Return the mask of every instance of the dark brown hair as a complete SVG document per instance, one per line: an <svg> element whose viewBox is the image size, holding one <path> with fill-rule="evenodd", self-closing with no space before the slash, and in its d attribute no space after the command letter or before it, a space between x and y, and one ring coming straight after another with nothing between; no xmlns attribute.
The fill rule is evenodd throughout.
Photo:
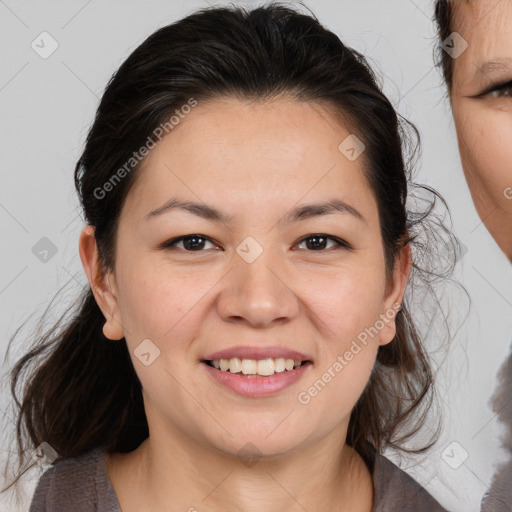
<svg viewBox="0 0 512 512"><path fill-rule="evenodd" d="M444 78L449 90L451 91L453 71L453 58L442 48L441 43L446 40L452 32L451 28L452 18L452 4L451 0L436 0L434 17L437 25L438 35L438 43L436 47L437 55L437 59L436 64L442 69Z"/></svg>
<svg viewBox="0 0 512 512"><path fill-rule="evenodd" d="M453 23L453 5L454 0L436 0L434 18L437 27L438 41L436 47L436 65L442 69L444 79L447 85L448 92L451 92L453 82L454 60L449 53L444 50L441 44L448 38L453 31L452 25ZM467 4L471 1L469 0L460 0Z"/></svg>
<svg viewBox="0 0 512 512"><path fill-rule="evenodd" d="M399 116L378 85L377 78L362 55L346 46L314 17L276 2L250 10L234 6L202 9L152 34L128 57L108 83L75 170L75 184L87 224L93 225L103 269L113 270L119 214L141 166L137 165L102 198L97 192L171 115L192 97L199 102L228 95L250 101L265 101L282 95L301 101L321 102L350 122L350 129L364 142L364 172L378 205L387 272L391 272L397 255L407 243L413 244L413 278L429 286L441 275L422 268L436 243L425 239L426 223L438 199L446 206L435 190L413 184L411 174L418 150L408 132L419 138L416 128ZM16 437L21 468L26 452L46 441L62 458L75 457L99 446L109 452L132 452L149 434L140 385L124 340L113 342L103 336L104 318L89 287L72 308L70 320L64 323L64 315L48 330L36 334L30 350L12 367L11 388L16 404ZM406 299L396 318L397 332L393 342L379 348L372 376L351 414L347 440L366 460L370 460L369 442L380 452L387 446L413 452L426 451L435 441L415 450L404 445L420 428L433 401L433 373L420 335L410 315ZM429 192L434 198L422 212L407 209L408 187ZM19 386L23 396L16 398Z"/></svg>

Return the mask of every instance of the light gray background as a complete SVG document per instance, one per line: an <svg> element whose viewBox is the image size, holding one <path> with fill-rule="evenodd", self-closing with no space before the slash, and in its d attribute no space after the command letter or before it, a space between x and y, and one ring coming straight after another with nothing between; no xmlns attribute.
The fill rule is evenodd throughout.
<svg viewBox="0 0 512 512"><path fill-rule="evenodd" d="M131 51L156 29L213 2L154 0L144 2L124 1L0 1L0 44L3 49L0 77L1 134L1 159L0 214L2 247L0 264L1 354L5 352L10 335L33 312L39 315L60 286L71 280L67 298L70 302L86 281L78 254L78 238L82 224L72 182L73 170L106 82ZM423 153L419 180L439 189L450 205L456 234L468 250L457 270L457 276L469 292L473 303L468 319L456 333L446 361L441 365L438 383L445 413L444 434L435 448L414 467L414 459L401 459L391 452L387 454L425 486L444 505L452 511L476 511L497 464L505 458L498 439L503 430L488 403L496 384L496 371L509 352L512 333L512 269L476 215L461 169L454 130L439 70L434 69L432 52L435 36L432 20L433 2L416 0L383 0L341 1L313 0L306 3L319 19L346 43L366 54L383 78L384 89L400 113L415 123L421 132ZM31 43L45 30L58 42L58 49L45 60L31 48ZM32 248L42 237L47 237L57 246L57 254L45 264L32 253ZM441 457L451 442L457 442L452 457L468 452L468 459L454 470ZM0 398L2 430L13 428L6 389ZM466 302L455 297L449 311L456 329L465 314ZM36 477L28 480L26 493L29 500ZM11 357L1 370L4 374L15 359ZM18 345L14 357L24 349Z"/></svg>

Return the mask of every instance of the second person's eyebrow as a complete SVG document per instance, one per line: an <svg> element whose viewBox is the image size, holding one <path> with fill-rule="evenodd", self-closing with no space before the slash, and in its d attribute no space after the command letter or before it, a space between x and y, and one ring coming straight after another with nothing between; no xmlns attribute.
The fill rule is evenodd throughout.
<svg viewBox="0 0 512 512"><path fill-rule="evenodd" d="M496 58L484 61L478 62L474 65L476 69L475 74L476 77L485 77L489 75L493 75L504 72L512 73L512 59L508 58Z"/></svg>

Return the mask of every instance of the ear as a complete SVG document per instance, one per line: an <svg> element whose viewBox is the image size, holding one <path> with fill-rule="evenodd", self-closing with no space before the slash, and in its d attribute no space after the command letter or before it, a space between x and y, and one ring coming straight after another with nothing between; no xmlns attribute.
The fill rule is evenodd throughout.
<svg viewBox="0 0 512 512"><path fill-rule="evenodd" d="M124 330L122 325L117 296L117 290L114 277L110 272L106 272L100 262L93 226L88 225L82 230L79 241L79 252L82 263L96 301L106 320L103 331L106 338L114 340L118 340L124 337Z"/></svg>
<svg viewBox="0 0 512 512"><path fill-rule="evenodd" d="M395 259L395 263L388 286L384 302L384 310L381 318L384 325L379 335L379 344L384 345L392 341L396 334L396 325L395 318L402 304L406 286L412 266L411 246L408 242L401 250Z"/></svg>

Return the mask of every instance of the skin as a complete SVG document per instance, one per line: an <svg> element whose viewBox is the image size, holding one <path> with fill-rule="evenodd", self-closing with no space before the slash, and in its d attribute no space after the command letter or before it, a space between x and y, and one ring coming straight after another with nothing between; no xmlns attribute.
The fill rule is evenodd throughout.
<svg viewBox="0 0 512 512"><path fill-rule="evenodd" d="M451 101L463 169L477 211L481 219L506 256L512 261L512 84L501 88L497 87L512 80L512 0L481 0L468 2L454 1L452 30L459 33L468 43L468 47L453 63L453 81L451 93ZM493 89L492 93L484 94L488 89Z"/></svg>
<svg viewBox="0 0 512 512"><path fill-rule="evenodd" d="M115 454L107 458L108 473L124 512L144 510L279 511L328 510L369 512L373 505L372 475L357 452L345 444L350 413L368 381L379 346L391 342L395 333L394 317L307 406L297 402L298 392L306 390L348 349L354 338L402 300L411 265L409 245L402 250L390 275L386 275L377 203L362 173L363 157L350 162L337 148L351 131L321 106L282 98L269 103L252 103L227 98L201 103L148 154L142 172L121 211L114 271L100 277L93 227L84 227L80 239L80 257L106 321L104 335L113 340L125 338L142 387L150 437L128 455ZM311 356L313 364L299 381L271 398L245 398L215 382L198 360L215 351L242 344L259 345L280 344ZM335 198L344 200L364 215L364 222L347 212L320 216L281 226L277 223L292 207ZM146 221L144 216L173 197L203 202L233 216L231 223L209 221L184 211L172 210ZM150 366L144 366L132 353L145 337L151 339L162 353ZM199 233L207 238L200 249L186 249L182 242L172 249L158 248L170 238ZM253 263L247 263L235 250L248 235L256 239L264 251ZM340 237L352 246L350 251L329 240L320 250L303 238L319 233ZM249 468L236 455L249 441L259 460Z"/></svg>

